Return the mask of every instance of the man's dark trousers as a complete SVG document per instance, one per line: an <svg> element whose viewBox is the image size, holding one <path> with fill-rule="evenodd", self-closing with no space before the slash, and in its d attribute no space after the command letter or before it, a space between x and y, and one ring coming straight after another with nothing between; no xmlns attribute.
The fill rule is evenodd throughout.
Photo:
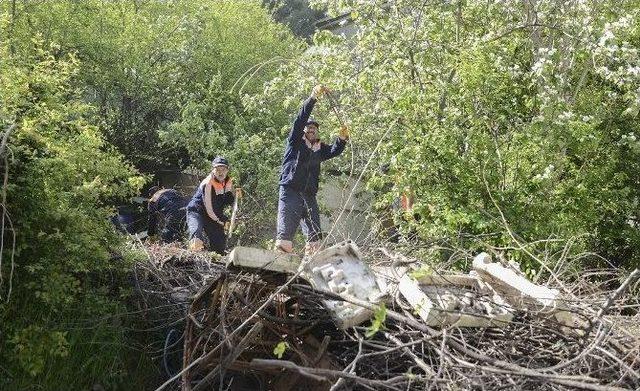
<svg viewBox="0 0 640 391"><path fill-rule="evenodd" d="M277 230L277 239L291 241L299 224L308 242L315 242L321 240L320 221L319 209L315 194L309 194L295 190L285 185L281 185L279 191L278 215Z"/></svg>

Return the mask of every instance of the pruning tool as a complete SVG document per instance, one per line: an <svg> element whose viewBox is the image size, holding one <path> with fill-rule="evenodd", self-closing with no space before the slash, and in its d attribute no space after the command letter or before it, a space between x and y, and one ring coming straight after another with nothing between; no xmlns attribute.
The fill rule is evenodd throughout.
<svg viewBox="0 0 640 391"><path fill-rule="evenodd" d="M235 198L229 225L228 230L227 237L227 241L231 238L235 224L239 207L239 198L241 198L241 192L240 188L236 188L236 196Z"/></svg>

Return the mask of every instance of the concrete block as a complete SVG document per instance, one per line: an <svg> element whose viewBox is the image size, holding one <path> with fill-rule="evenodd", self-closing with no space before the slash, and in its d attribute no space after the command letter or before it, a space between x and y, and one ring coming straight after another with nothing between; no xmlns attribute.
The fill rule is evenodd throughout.
<svg viewBox="0 0 640 391"><path fill-rule="evenodd" d="M420 282L406 274L401 280L398 289L420 317L431 327L503 327L511 321L513 314L498 294L488 294L482 288L477 279L459 275L441 276L437 278L419 278ZM443 284L446 280L450 284ZM427 284L434 281L434 284Z"/></svg>
<svg viewBox="0 0 640 391"><path fill-rule="evenodd" d="M475 257L472 264L475 271L477 271L481 278L502 294L505 299L511 304L517 307L529 305L535 305L538 309L551 311L555 310L559 291L535 284L511 268L507 268L496 262L492 262L491 257L486 253L482 253Z"/></svg>
<svg viewBox="0 0 640 391"><path fill-rule="evenodd" d="M420 277L416 279L419 284L424 285L442 285L446 286L450 285L461 286L473 287L477 286L478 282L478 278L474 276L470 275L461 275L455 274L445 275L435 274Z"/></svg>
<svg viewBox="0 0 640 391"><path fill-rule="evenodd" d="M252 268L292 274L296 273L300 265L301 260L298 256L279 252L256 248L238 246L234 248L228 256L227 264L231 264L240 267Z"/></svg>
<svg viewBox="0 0 640 391"><path fill-rule="evenodd" d="M411 270L407 266L401 266L395 267L395 273L392 266L385 266L375 265L370 267L376 276L376 281L379 287L386 295L393 296L397 290L398 277L401 277Z"/></svg>
<svg viewBox="0 0 640 391"><path fill-rule="evenodd" d="M403 296L414 309L418 316L427 322L428 325L433 325L435 321L436 313L432 311L435 305L433 301L421 290L417 282L407 275L406 275L401 278L398 288Z"/></svg>
<svg viewBox="0 0 640 391"><path fill-rule="evenodd" d="M528 280L521 272L519 264L510 261L509 267L504 267L500 263L494 262L487 253L481 253L475 257L472 264L479 277L499 293L511 305L517 308L533 310L553 317L561 324L568 327L562 328L564 332L574 332L581 333L577 328L585 326L586 322L573 314L562 299L558 290L535 284Z"/></svg>

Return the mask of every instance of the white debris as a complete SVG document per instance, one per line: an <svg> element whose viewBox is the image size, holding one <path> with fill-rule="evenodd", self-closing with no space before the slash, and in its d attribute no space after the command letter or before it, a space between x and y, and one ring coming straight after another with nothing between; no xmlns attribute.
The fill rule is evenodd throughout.
<svg viewBox="0 0 640 391"><path fill-rule="evenodd" d="M448 326L463 327L502 327L509 323L513 316L513 311L498 294L488 289L475 277L467 275L433 275L415 279L408 275L404 275L399 284L399 291L412 306L416 312L429 326L438 327Z"/></svg>
<svg viewBox="0 0 640 391"><path fill-rule="evenodd" d="M355 298L377 305L386 294L394 294L397 289L414 309L417 315L429 325L436 327L503 327L511 321L516 310L533 310L553 317L562 325L565 332L579 332L585 322L575 316L561 298L558 290L535 284L527 279L521 271L518 263L511 262L506 266L492 261L488 254L482 253L473 259L473 270L468 275L456 274L443 275L434 273L418 277L411 277L407 267L401 267L394 270L390 267L376 267L374 272L363 260L362 254L352 241L348 240L320 251L303 262L298 256L256 248L237 247L229 254L227 264L244 267L294 274L302 267L300 276L309 282L316 289L332 292L345 298ZM372 311L346 301L332 300L322 300L338 327L344 329L361 324L371 318Z"/></svg>
<svg viewBox="0 0 640 391"><path fill-rule="evenodd" d="M579 329L585 325L585 321L577 317L571 312L557 289L552 289L530 282L519 270L519 265L515 266L511 262L509 268L505 267L499 263L493 262L487 253L481 253L475 257L472 264L474 269L484 281L501 294L509 304L519 309L526 309L550 314L562 325L567 326L562 330L569 333L572 329L581 334Z"/></svg>
<svg viewBox="0 0 640 391"><path fill-rule="evenodd" d="M303 275L311 284L315 288L330 291L346 298L351 297L368 301L374 304L379 302L384 294L378 285L375 274L362 260L362 256L356 245L350 241L345 241L316 253L305 266ZM364 308L347 302L328 300L322 300L331 313L338 327L344 329L357 325L371 318L372 312Z"/></svg>

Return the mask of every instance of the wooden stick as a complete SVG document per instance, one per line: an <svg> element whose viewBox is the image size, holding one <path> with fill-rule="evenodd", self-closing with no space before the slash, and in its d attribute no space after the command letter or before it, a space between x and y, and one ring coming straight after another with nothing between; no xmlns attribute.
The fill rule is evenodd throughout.
<svg viewBox="0 0 640 391"><path fill-rule="evenodd" d="M182 391L191 391L190 383L191 383L190 379L189 366L187 366L191 359L191 354L193 331L193 325L192 321L191 316L187 316L185 320L186 324L185 329L184 348L183 355L183 362L182 385ZM189 309L189 315L192 315L192 305Z"/></svg>
<svg viewBox="0 0 640 391"><path fill-rule="evenodd" d="M213 292L213 302L217 301L219 296L220 290L226 279L226 275L221 274L204 289L197 294L189 308L187 316L185 320L186 323L185 330L182 378L182 391L191 391L191 382L189 369L191 368L190 362L194 346L192 346L193 332L194 324L198 325L194 315L195 311L195 307L206 294L210 292L215 288Z"/></svg>
<svg viewBox="0 0 640 391"><path fill-rule="evenodd" d="M595 319L597 320L601 318L611 306L614 302L616 300L621 296L630 284L634 282L636 278L640 277L640 269L636 268L608 299L596 315Z"/></svg>
<svg viewBox="0 0 640 391"><path fill-rule="evenodd" d="M208 374L204 379L193 388L193 391L201 391L207 389L207 386L230 364L235 361L240 354L244 351L246 347L258 334L262 329L264 325L260 322L254 323L254 325L229 355Z"/></svg>
<svg viewBox="0 0 640 391"><path fill-rule="evenodd" d="M408 347L404 346L402 342L397 338L391 334L385 331L384 335L395 344L403 349L413 360L425 373L426 377L430 378L431 377L435 376L435 372L421 359L410 349Z"/></svg>
<svg viewBox="0 0 640 391"><path fill-rule="evenodd" d="M328 381L327 377L336 378L347 378L363 384L378 387L383 387L387 389L401 390L398 388L393 386L386 381L373 380L360 377L356 375L346 372L334 370L319 368L302 367L290 361L283 360L263 359L253 359L250 366L254 369L269 369L278 368L295 371L304 376L317 381L327 382Z"/></svg>

